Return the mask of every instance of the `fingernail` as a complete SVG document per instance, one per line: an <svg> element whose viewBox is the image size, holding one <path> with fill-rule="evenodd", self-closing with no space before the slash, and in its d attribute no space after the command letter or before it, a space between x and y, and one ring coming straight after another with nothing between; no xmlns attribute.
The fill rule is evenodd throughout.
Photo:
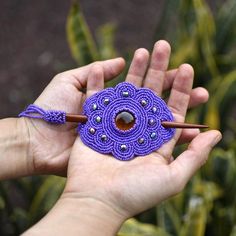
<svg viewBox="0 0 236 236"><path fill-rule="evenodd" d="M216 136L215 137L212 141L212 146L215 146L222 138L222 136L220 132L217 132Z"/></svg>

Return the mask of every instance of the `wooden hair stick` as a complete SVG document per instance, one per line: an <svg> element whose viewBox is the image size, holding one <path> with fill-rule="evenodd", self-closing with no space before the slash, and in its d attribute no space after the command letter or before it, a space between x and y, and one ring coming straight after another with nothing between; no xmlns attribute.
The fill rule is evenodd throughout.
<svg viewBox="0 0 236 236"><path fill-rule="evenodd" d="M206 125L196 124L191 124L187 123L175 122L164 121L161 123L163 127L168 128L188 128L186 129L195 128L208 128L210 127ZM66 115L66 121L69 122L86 123L88 119L87 116L83 115L67 114Z"/></svg>

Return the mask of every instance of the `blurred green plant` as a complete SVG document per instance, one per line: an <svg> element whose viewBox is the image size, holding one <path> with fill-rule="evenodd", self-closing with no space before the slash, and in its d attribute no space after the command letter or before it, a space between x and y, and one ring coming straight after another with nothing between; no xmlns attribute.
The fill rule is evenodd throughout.
<svg viewBox="0 0 236 236"><path fill-rule="evenodd" d="M0 182L0 235L18 235L37 222L50 210L63 191L65 180L64 178L55 176L45 177L40 176L34 177L23 178L19 180L9 181Z"/></svg>
<svg viewBox="0 0 236 236"><path fill-rule="evenodd" d="M128 221L124 224L119 233L120 236L156 235L163 236L177 235L182 236L223 236L236 236L236 141L235 137L236 131L235 117L236 77L236 4L236 0L216 1L214 11L210 8L205 0L166 0L164 4L161 15L154 34L154 40L165 39L169 41L172 47L171 67L176 67L185 62L192 64L195 70L195 86L205 86L209 91L211 96L207 104L189 112L187 119L192 122L203 122L209 124L211 128L220 129L224 137L219 147L213 151L207 164L192 179L183 192L165 202L159 206ZM65 182L63 178L51 176L49 177L40 177L24 178L20 180L0 183L0 224L5 226L0 228L0 235L18 234L40 219L53 205L62 191ZM115 48L115 26L111 23L105 24L99 28L94 37L91 32L83 15L78 1L73 1L68 17L66 28L68 40L72 55L80 67L95 60L101 60L114 57L118 54ZM106 86L113 86L118 82L125 79L125 72L115 82L111 82ZM176 153L181 152L185 147L177 147ZM14 197L18 199L24 199L23 203L14 201ZM127 52L125 60L129 62L131 58Z"/></svg>

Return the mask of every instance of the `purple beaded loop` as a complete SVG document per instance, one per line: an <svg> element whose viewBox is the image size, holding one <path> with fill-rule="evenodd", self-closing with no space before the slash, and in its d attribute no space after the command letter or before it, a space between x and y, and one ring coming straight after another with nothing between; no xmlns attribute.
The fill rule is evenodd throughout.
<svg viewBox="0 0 236 236"><path fill-rule="evenodd" d="M163 144L167 142L174 136L175 130L174 128L164 128L161 124L162 121L173 121L174 119L172 114L164 101L159 97L154 94L152 90L145 88L137 88L131 84L126 82L118 84L115 88L107 88L95 94L86 100L83 107L84 113L88 118L88 121L84 124L79 124L78 129L81 139L83 143L98 152L104 154L112 154L117 159L125 161L129 160L137 156L144 156L160 148ZM117 127L115 121L116 115L124 111L129 112L136 119L133 127L127 130L122 130Z"/></svg>
<svg viewBox="0 0 236 236"><path fill-rule="evenodd" d="M66 114L64 111L54 110L47 110L47 111L33 104L31 104L22 112L17 116L20 117L25 117L37 119L42 119L46 121L47 122L54 124L65 124L66 122Z"/></svg>

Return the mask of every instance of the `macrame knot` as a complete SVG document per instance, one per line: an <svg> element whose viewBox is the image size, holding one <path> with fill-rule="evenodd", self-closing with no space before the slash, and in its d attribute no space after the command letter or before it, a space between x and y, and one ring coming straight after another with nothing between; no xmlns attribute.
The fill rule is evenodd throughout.
<svg viewBox="0 0 236 236"><path fill-rule="evenodd" d="M47 111L37 106L38 105L30 104L25 110L19 114L19 117L25 117L37 119L42 119L46 121L47 122L54 124L65 124L66 122L66 114L64 111L54 110L47 110Z"/></svg>
<svg viewBox="0 0 236 236"><path fill-rule="evenodd" d="M60 111L50 110L51 111L46 111L44 115L43 114L43 119L48 122L50 123L57 124L63 124L67 121L65 121L66 116L65 112Z"/></svg>

